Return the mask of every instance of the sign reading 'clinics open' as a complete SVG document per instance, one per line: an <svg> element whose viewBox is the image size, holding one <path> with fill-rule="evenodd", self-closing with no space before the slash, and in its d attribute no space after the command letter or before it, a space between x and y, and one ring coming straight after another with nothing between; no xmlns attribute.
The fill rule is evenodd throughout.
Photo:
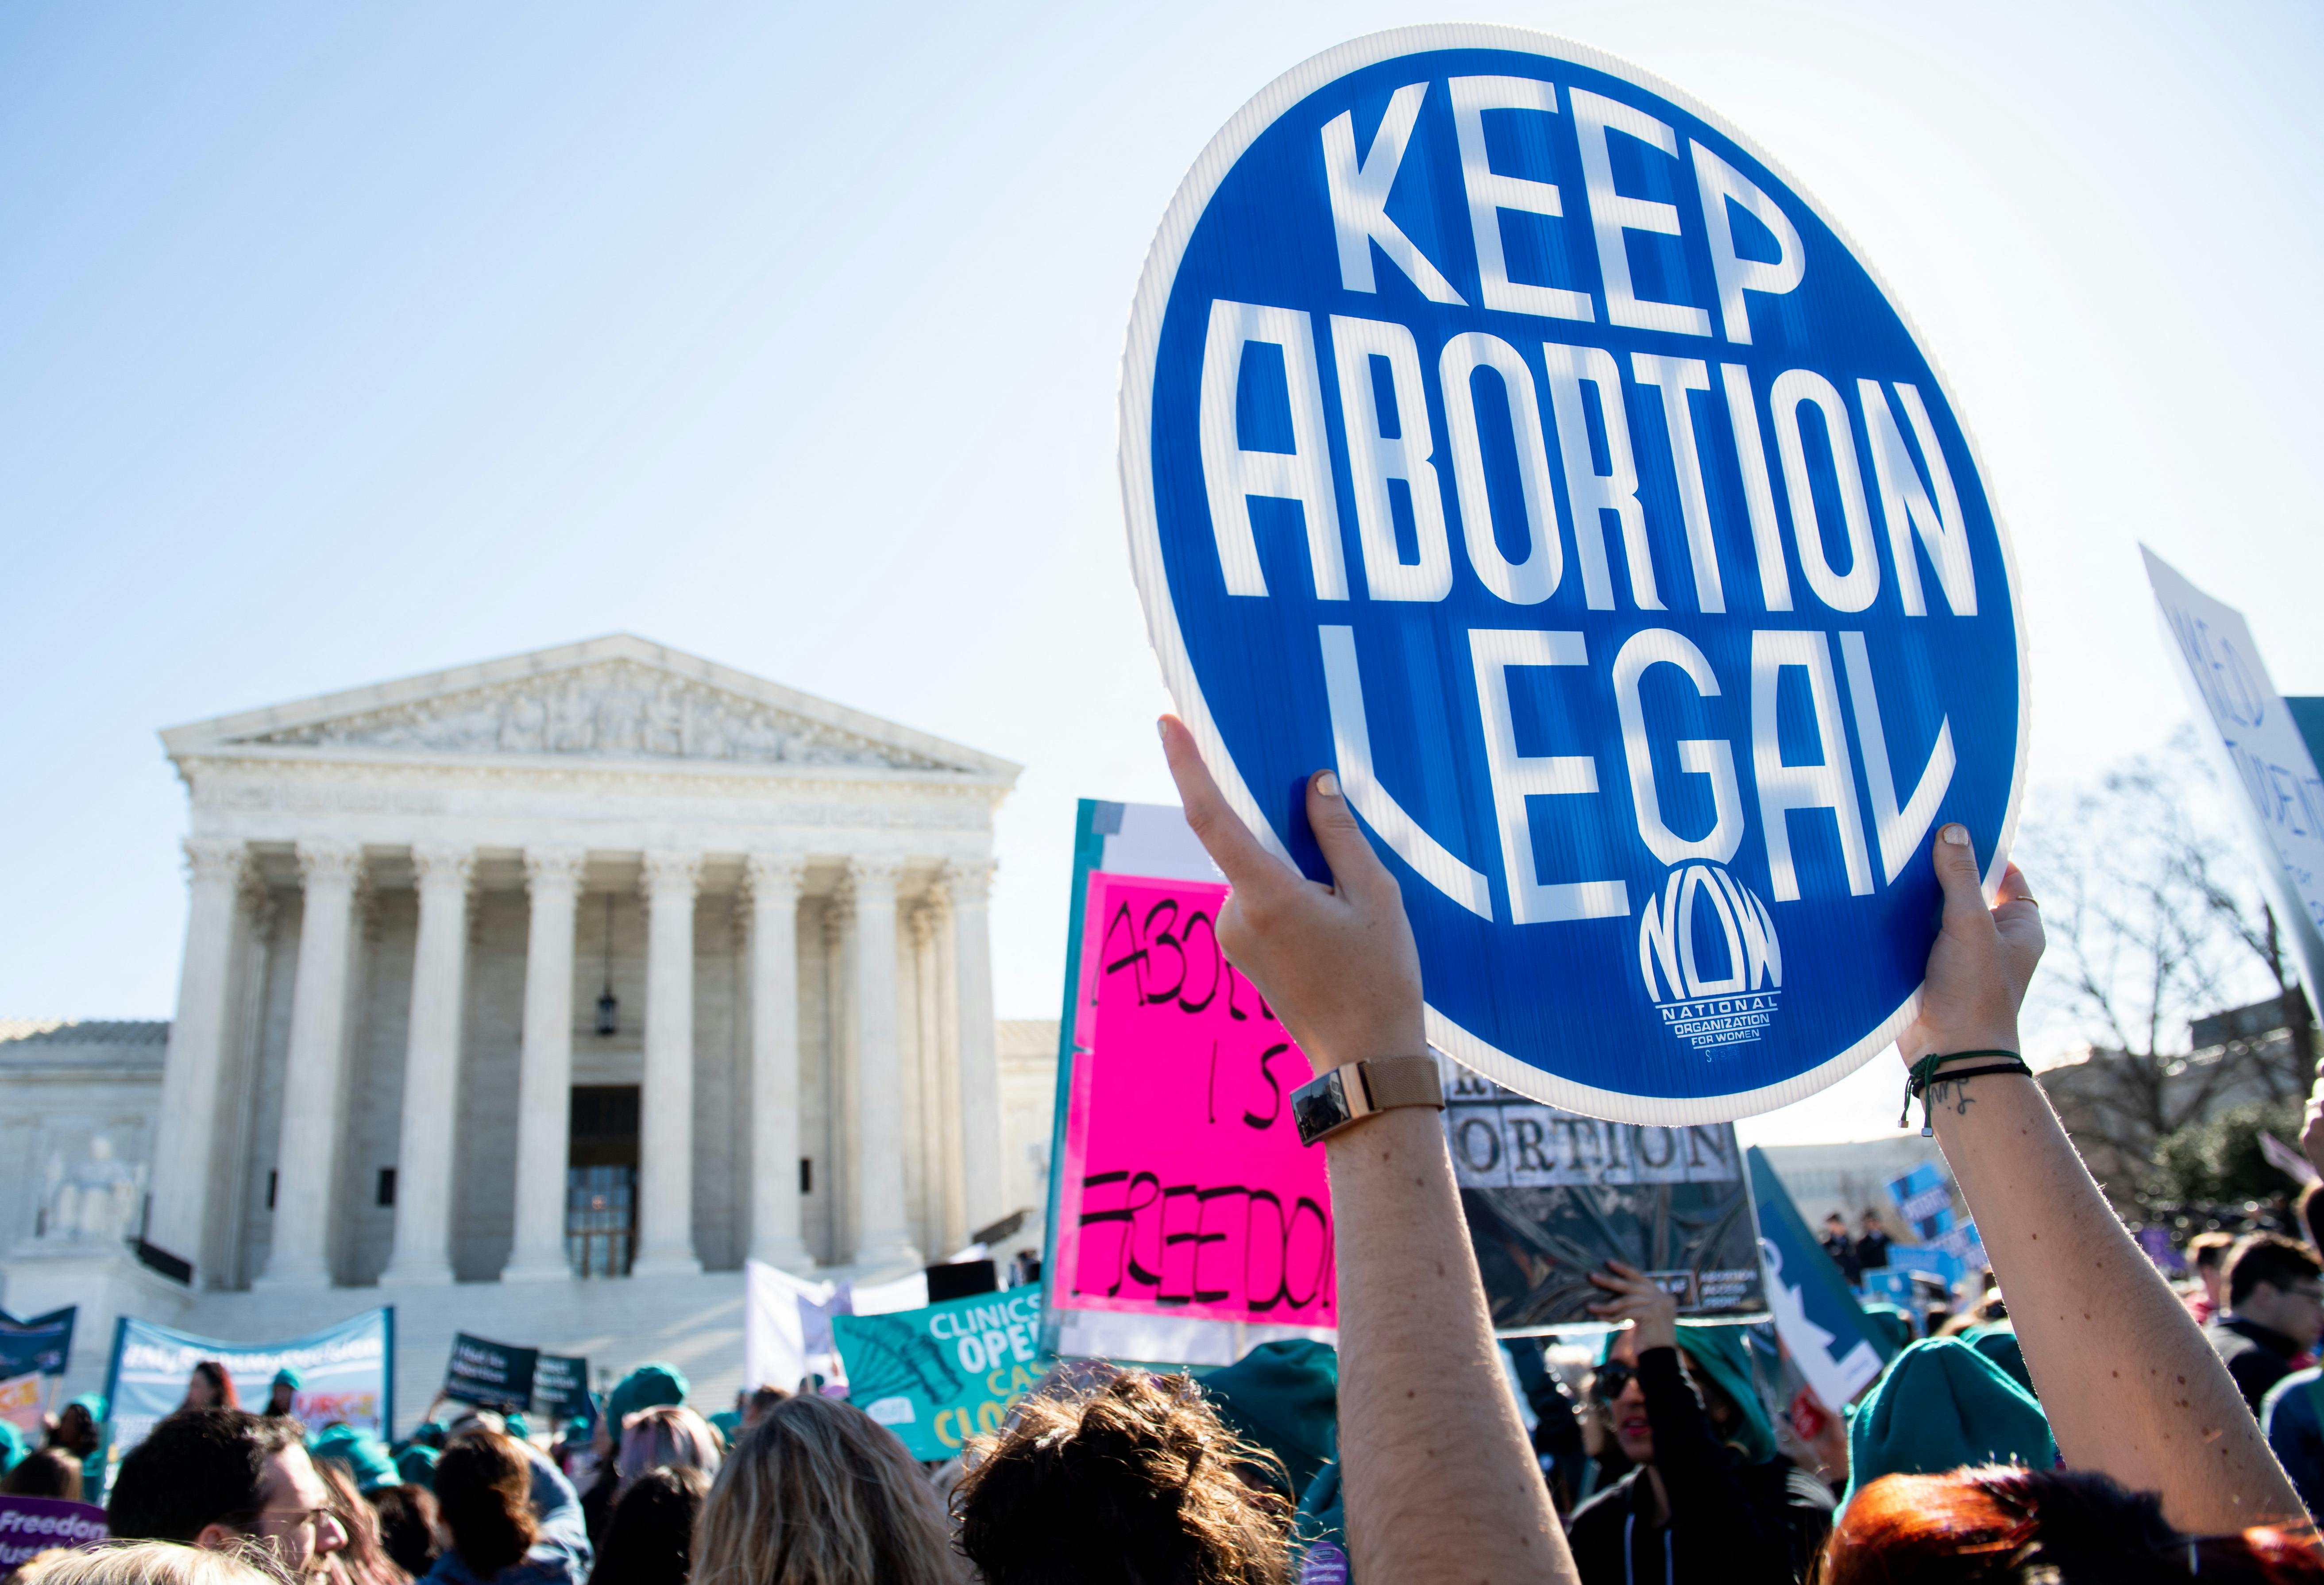
<svg viewBox="0 0 2324 1585"><path fill-rule="evenodd" d="M1305 776L1329 765L1399 880L1421 943L1433 1041L1478 1072L1551 1104L1639 1123L1705 1122L1777 1107L1832 1082L1886 1044L1908 1018L1938 914L1927 847L1939 822L1962 820L1997 866L2012 828L2024 760L2026 680L2011 555L1965 426L1909 324L1832 221L1734 129L1675 90L1597 52L1515 29L1467 25L1414 28L1342 45L1269 85L1204 151L1159 228L1135 307L1124 370L1122 463L1133 561L1168 685L1222 782L1252 826L1321 872L1296 815Z"/></svg>

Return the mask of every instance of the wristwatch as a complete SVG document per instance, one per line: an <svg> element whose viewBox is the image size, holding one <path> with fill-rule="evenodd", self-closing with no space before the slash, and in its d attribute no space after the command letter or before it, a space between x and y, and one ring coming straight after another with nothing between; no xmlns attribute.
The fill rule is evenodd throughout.
<svg viewBox="0 0 2324 1585"><path fill-rule="evenodd" d="M1431 1055L1367 1060L1337 1067L1294 1091L1291 1099L1294 1118L1303 1144L1314 1144L1379 1111L1398 1107L1425 1106L1442 1110L1445 1103L1436 1062Z"/></svg>

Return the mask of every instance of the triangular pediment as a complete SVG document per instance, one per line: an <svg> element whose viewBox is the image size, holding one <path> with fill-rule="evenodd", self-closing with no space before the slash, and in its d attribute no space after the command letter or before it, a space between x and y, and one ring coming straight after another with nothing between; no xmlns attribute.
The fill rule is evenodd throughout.
<svg viewBox="0 0 2324 1585"><path fill-rule="evenodd" d="M541 757L937 772L1014 781L1018 765L627 634L612 636L171 729L161 734L171 757L235 752L445 756Z"/></svg>

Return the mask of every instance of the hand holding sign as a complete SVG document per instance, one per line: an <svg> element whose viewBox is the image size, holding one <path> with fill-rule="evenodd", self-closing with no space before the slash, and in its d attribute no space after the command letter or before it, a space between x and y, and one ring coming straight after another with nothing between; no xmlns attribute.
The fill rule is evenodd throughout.
<svg viewBox="0 0 2324 1585"><path fill-rule="evenodd" d="M1333 877L1331 887L1310 882L1265 849L1225 801L1182 721L1167 714L1159 722L1163 746L1189 823L1233 889L1217 920L1218 940L1228 959L1255 983L1319 1073L1360 1059L1418 1055L1425 1049L1418 957L1398 887L1357 826L1331 772L1312 775L1306 788L1307 818Z"/></svg>
<svg viewBox="0 0 2324 1585"><path fill-rule="evenodd" d="M1906 1065L1933 1053L2017 1048L2017 1013L2045 943L2039 910L2021 871L2014 862L2006 868L1996 903L1988 909L1980 889L1978 870L1967 828L1957 824L1945 825L1934 845L1934 865L1943 895L1942 925L1930 954L1918 1017L1897 1042Z"/></svg>
<svg viewBox="0 0 2324 1585"><path fill-rule="evenodd" d="M1589 1306L1593 1314L1618 1324L1628 1322L1634 1331L1634 1348L1639 1350L1676 1346L1677 1298L1642 1271L1618 1261L1609 1261L1604 1271L1590 1273L1590 1281L1610 1295L1609 1301Z"/></svg>

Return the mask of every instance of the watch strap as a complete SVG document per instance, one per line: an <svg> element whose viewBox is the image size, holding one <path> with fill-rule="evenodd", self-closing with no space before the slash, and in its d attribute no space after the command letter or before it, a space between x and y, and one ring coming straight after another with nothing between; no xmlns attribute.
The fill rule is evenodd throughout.
<svg viewBox="0 0 2324 1585"><path fill-rule="evenodd" d="M1369 1060L1353 1064L1353 1072L1360 1077L1365 1092L1366 1112L1408 1106L1425 1106L1442 1110L1445 1104L1437 1064L1434 1057L1424 1055Z"/></svg>
<svg viewBox="0 0 2324 1585"><path fill-rule="evenodd" d="M1444 1104L1440 1074L1434 1056L1373 1059L1343 1065L1319 1076L1293 1092L1293 1108L1303 1143L1314 1145L1379 1111L1401 1107L1424 1106L1441 1110Z"/></svg>

